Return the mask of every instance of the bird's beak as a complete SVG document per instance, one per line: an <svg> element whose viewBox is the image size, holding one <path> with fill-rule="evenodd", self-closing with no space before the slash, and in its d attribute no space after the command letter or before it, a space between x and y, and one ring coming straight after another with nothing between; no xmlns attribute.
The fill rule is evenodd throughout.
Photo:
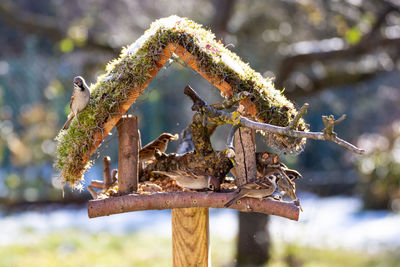
<svg viewBox="0 0 400 267"><path fill-rule="evenodd" d="M174 134L176 135L172 136L171 140L178 140L179 139L179 135L178 134Z"/></svg>

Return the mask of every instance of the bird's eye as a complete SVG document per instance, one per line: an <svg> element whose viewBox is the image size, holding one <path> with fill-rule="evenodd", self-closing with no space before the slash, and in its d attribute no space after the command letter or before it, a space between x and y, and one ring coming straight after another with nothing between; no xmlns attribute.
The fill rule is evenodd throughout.
<svg viewBox="0 0 400 267"><path fill-rule="evenodd" d="M210 191L211 190L214 191L214 187L211 183L209 186Z"/></svg>

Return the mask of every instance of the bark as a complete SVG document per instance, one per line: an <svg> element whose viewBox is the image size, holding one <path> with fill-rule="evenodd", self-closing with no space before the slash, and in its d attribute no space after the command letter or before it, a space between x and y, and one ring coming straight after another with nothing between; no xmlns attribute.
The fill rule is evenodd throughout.
<svg viewBox="0 0 400 267"><path fill-rule="evenodd" d="M117 126L118 133L119 153L118 165L119 179L118 178L119 193L126 194L137 191L138 186L139 156L139 138L138 129L137 118L132 116L128 116L126 117L122 117L120 121Z"/></svg>
<svg viewBox="0 0 400 267"><path fill-rule="evenodd" d="M92 218L133 211L150 210L157 210L179 208L204 207L217 208L224 208L224 204L234 197L235 192L223 193L199 192L160 192L147 195L132 194L100 200L90 200L88 206L88 212L89 218ZM287 218L293 220L298 220L299 214L299 208L292 203L285 202L268 199L261 200L249 198L244 198L230 206L230 208L245 212L255 212L275 215Z"/></svg>
<svg viewBox="0 0 400 267"><path fill-rule="evenodd" d="M104 164L103 174L104 176L104 183L107 188L111 186L113 184L111 175L110 166L110 161L111 161L110 157L107 156L103 158Z"/></svg>

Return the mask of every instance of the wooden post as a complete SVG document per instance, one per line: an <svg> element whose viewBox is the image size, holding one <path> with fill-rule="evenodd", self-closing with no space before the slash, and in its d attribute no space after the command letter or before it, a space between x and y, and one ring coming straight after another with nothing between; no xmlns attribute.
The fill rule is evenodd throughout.
<svg viewBox="0 0 400 267"><path fill-rule="evenodd" d="M123 194L127 194L132 192L137 191L138 183L138 177L139 163L138 159L139 151L139 138L138 129L137 118L131 115L121 117L117 125L118 135L119 148L118 171L118 177L119 193Z"/></svg>
<svg viewBox="0 0 400 267"><path fill-rule="evenodd" d="M268 215L262 214L239 212L239 231L237 247L237 264L241 266L260 266L266 263L269 258L269 245L270 243L267 225L269 219ZM236 160L239 166L236 167L236 177L238 186L243 184L252 179L257 179L257 173L255 147L255 131L248 128L241 128L235 134L235 148Z"/></svg>
<svg viewBox="0 0 400 267"><path fill-rule="evenodd" d="M204 267L209 266L210 259L209 240L209 212L208 208L184 208L180 209L171 209L172 225L172 237L173 259L173 267L184 267L195 266Z"/></svg>
<svg viewBox="0 0 400 267"><path fill-rule="evenodd" d="M181 208L179 209L171 209L173 255L173 267L200 266L209 266L210 259L209 240L209 208ZM194 146L190 126L182 132L178 149L178 153L186 153L191 151Z"/></svg>
<svg viewBox="0 0 400 267"><path fill-rule="evenodd" d="M104 174L104 182L105 188L109 188L112 184L111 172L110 168L110 164L111 160L109 156L105 156L103 159L104 163L103 176Z"/></svg>
<svg viewBox="0 0 400 267"><path fill-rule="evenodd" d="M249 180L257 178L256 153L255 155L255 131L251 129L247 128L241 128L236 131L234 141L235 153L236 157L235 157L237 164L239 165L235 167L236 171L236 185L240 186L244 184Z"/></svg>

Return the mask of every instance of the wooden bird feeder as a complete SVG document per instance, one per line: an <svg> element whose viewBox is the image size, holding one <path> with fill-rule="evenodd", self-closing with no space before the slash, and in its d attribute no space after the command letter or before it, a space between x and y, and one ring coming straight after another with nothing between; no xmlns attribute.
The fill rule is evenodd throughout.
<svg viewBox="0 0 400 267"><path fill-rule="evenodd" d="M287 152L299 152L308 138L339 142L333 131L334 120L330 121L332 130L322 133L310 133L301 117L306 111L298 112L290 101L267 80L253 70L236 55L215 39L213 34L192 21L174 16L154 22L148 31L134 43L122 51L120 58L107 65L106 73L98 78L96 84L91 86L91 99L89 105L79 116L82 127L73 122L68 130L61 132L57 138L59 142L57 164L65 181L74 184L80 181L85 171L89 166L90 158L114 126L117 126L119 138L118 189L116 196L96 200L97 194L92 188L111 189L117 182L117 170L110 171L110 158L104 158L104 181L93 181L88 189L96 199L89 201L88 212L90 218L133 211L159 209L171 209L172 219L173 266L208 266L210 261L209 252L209 217L208 208L223 208L225 203L234 196L236 192L162 192L145 195L137 194L140 169L138 155L141 146L136 117L124 115L131 106L173 54L177 56L221 91L222 95L229 101L236 98L239 103L238 111L231 113L221 111L217 105L209 105L197 97L190 96L194 103L192 109L198 113L212 115L214 122L245 126L251 125L253 129L244 127L236 131L234 148L236 163L236 185L240 186L257 177L257 167L254 137L255 129L261 131L270 145ZM244 198L229 207L241 211L271 214L297 220L299 216L299 207L292 203L267 199L263 200ZM226 166L220 169L215 166L213 175L222 180L232 166L231 161L222 150L214 155ZM173 155L175 161L179 159L190 163L196 156L188 152L183 155ZM249 93L251 97L240 98L243 92ZM195 148L197 135L193 133ZM346 142L344 146L352 146Z"/></svg>

